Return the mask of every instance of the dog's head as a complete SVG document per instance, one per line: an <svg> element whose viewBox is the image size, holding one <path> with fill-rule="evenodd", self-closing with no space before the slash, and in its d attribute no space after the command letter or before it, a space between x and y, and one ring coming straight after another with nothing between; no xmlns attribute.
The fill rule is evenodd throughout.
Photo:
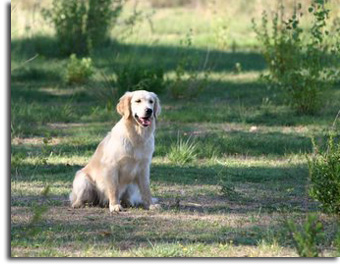
<svg viewBox="0 0 340 269"><path fill-rule="evenodd" d="M141 126L146 127L150 126L155 119L159 116L161 110L160 105L159 99L155 93L142 90L139 91L127 92L121 97L119 102L117 106L117 112L121 115L126 119L132 118Z"/></svg>

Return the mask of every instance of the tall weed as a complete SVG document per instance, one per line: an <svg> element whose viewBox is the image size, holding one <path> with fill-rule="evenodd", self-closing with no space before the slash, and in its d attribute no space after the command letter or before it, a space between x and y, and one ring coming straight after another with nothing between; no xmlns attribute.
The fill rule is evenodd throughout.
<svg viewBox="0 0 340 269"><path fill-rule="evenodd" d="M318 219L316 215L308 215L306 221L301 225L303 226L298 226L291 220L288 221L287 224L294 242L297 251L300 257L320 257L320 252L319 245L324 237L323 226L321 222Z"/></svg>
<svg viewBox="0 0 340 269"><path fill-rule="evenodd" d="M325 94L331 87L333 82L339 74L337 59L339 59L339 40L335 38L340 34L340 26L334 27L332 35L327 25L330 11L326 6L323 1L313 1L312 5L307 9L312 17L312 25L306 28L301 26L303 14L301 4L296 5L292 15L287 18L283 4L275 11L270 23L267 12L263 12L261 26L258 26L253 19L253 28L262 47L262 52L269 68L269 75L264 78L272 85L278 86L284 93L288 102L298 113L307 114L312 114L318 111L324 101ZM272 30L268 29L271 24Z"/></svg>

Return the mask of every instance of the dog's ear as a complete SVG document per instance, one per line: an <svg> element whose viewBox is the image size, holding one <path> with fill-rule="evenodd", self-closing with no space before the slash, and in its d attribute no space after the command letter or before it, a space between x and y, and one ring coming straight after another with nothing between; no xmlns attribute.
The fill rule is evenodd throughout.
<svg viewBox="0 0 340 269"><path fill-rule="evenodd" d="M156 94L155 93L151 93L153 94L154 101L155 99L154 110L154 117L156 118L160 115L161 111L160 101Z"/></svg>
<svg viewBox="0 0 340 269"><path fill-rule="evenodd" d="M124 117L126 119L128 119L131 113L130 109L130 105L132 96L131 92L126 92L120 99L118 104L116 108L118 113Z"/></svg>

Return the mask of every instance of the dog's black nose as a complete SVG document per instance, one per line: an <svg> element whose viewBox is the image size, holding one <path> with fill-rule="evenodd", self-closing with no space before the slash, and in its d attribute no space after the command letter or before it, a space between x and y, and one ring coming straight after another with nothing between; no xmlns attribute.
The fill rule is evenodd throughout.
<svg viewBox="0 0 340 269"><path fill-rule="evenodd" d="M145 110L147 115L151 115L152 113L152 109L148 108Z"/></svg>

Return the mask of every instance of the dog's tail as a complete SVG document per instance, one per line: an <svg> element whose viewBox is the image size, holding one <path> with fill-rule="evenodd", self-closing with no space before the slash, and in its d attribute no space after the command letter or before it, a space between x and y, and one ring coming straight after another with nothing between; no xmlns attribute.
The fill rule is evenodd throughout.
<svg viewBox="0 0 340 269"><path fill-rule="evenodd" d="M71 205L75 202L77 198L76 194L72 191L69 195L69 200Z"/></svg>
<svg viewBox="0 0 340 269"><path fill-rule="evenodd" d="M79 184L79 177L82 176L82 171L80 170L76 172L75 178L73 182L73 187L71 193L70 192L69 197L70 205L73 205L77 200L77 194L76 194L79 188L78 186Z"/></svg>

